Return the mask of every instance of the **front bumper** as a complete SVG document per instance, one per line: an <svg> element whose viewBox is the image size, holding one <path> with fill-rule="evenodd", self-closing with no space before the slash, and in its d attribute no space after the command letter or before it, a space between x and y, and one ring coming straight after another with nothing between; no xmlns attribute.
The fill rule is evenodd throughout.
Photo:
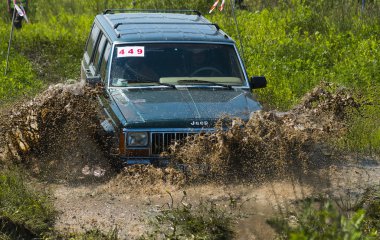
<svg viewBox="0 0 380 240"><path fill-rule="evenodd" d="M119 159L121 159L123 165L133 165L138 164L145 165L149 165L151 164L158 167L164 167L169 165L170 161L168 158L156 157L135 157L131 158L123 157L123 156Z"/></svg>

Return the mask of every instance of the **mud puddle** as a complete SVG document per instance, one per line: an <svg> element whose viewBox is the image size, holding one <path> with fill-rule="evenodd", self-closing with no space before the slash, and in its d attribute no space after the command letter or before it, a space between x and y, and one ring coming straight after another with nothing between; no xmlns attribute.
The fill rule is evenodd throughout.
<svg viewBox="0 0 380 240"><path fill-rule="evenodd" d="M98 128L96 102L96 90L87 88L81 83L67 85L56 85L51 87L32 101L16 107L8 113L0 116L0 159L4 165L11 163L21 164L53 191L55 208L60 212L54 227L60 231L82 231L98 228L106 232L117 227L121 239L132 239L140 236L150 228L146 220L155 215L160 208L171 201L171 195L175 202L181 201L185 190L189 202L195 204L201 200L210 200L222 207L230 204L232 199L240 204L239 210L245 216L236 220L235 229L238 239L266 239L275 235L273 230L266 224L266 220L287 207L291 202L319 193L330 195L338 198L349 191L357 191L359 183L378 184L379 168L376 164L372 165L357 162L330 148L327 139L335 139L346 131L345 120L347 112L359 106L345 89L337 89L329 84L322 84L306 95L301 104L288 112L263 111L254 114L248 124L235 119L226 120L233 126L228 132L218 131L214 134L196 137L182 146L173 146L170 156L176 161L187 165L189 170L186 174L171 167L164 169L158 169L151 166L138 166L128 167L117 173L111 166L110 160L96 134ZM206 162L207 168L198 168ZM371 158L372 163L377 163L377 159Z"/></svg>

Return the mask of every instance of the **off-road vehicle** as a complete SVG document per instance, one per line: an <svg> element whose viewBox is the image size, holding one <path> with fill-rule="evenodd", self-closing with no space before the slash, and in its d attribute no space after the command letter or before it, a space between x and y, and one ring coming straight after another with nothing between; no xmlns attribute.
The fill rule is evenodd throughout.
<svg viewBox="0 0 380 240"><path fill-rule="evenodd" d="M87 41L81 67L82 77L91 85L99 85L104 88L103 93L98 99L103 113L101 123L102 128L117 139L119 158L128 164L141 163L160 163L163 159L160 155L174 142L183 140L190 135L214 130L216 121L223 116L238 117L247 121L253 111L261 110L261 106L251 94L252 89L265 87L266 81L264 77L248 77L234 41L215 24L211 23L197 11L142 11L120 10L107 10L102 14L96 16Z"/></svg>

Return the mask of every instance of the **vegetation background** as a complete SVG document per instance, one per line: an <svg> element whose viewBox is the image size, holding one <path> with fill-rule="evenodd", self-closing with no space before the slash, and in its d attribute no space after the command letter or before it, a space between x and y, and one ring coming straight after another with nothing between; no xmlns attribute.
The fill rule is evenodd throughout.
<svg viewBox="0 0 380 240"><path fill-rule="evenodd" d="M380 153L380 0L253 0L237 1L235 14L238 25L235 25L232 10L233 2L227 0L225 10L221 12L217 10L208 15L213 0L144 0L117 1L113 0L30 0L28 12L29 24L23 23L23 28L14 32L10 56L9 73L5 76L6 57L11 24L5 1L0 1L0 10L3 14L0 20L0 107L31 97L52 83L63 82L69 79L79 79L81 59L85 42L95 15L108 8L173 9L198 9L209 19L217 23L242 46L241 52L249 75L266 75L268 82L268 87L255 93L266 108L286 111L300 102L302 96L322 81L336 83L343 88L349 88L363 105L360 112L353 112L349 123L347 135L334 145L348 151L369 156Z"/></svg>

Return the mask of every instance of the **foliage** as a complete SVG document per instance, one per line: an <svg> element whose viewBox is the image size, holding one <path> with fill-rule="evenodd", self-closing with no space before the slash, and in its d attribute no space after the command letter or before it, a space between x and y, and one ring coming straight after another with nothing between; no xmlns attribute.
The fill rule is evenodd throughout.
<svg viewBox="0 0 380 240"><path fill-rule="evenodd" d="M42 82L38 80L31 64L27 58L19 54L13 49L10 54L7 75L5 75L8 38L9 36L4 25L0 25L0 105L3 103L15 98L37 92L42 86Z"/></svg>
<svg viewBox="0 0 380 240"><path fill-rule="evenodd" d="M270 106L285 109L297 103L300 97L322 80L339 82L368 91L374 84L379 82L379 72L378 61L380 53L379 44L380 27L378 17L379 11L372 10L378 15L364 15L359 11L360 7L355 1L350 1L342 6L335 4L331 5L328 1L295 1L271 1L272 4L263 4L259 6L251 1L246 1L252 11L237 11L238 20L245 49L244 53L246 66L250 74L266 75L270 84L267 88L259 92L260 99ZM18 38L17 44L22 50L30 53L30 49L39 50L44 59L48 58L47 62L56 66L47 73L58 73L51 78L77 78L79 73L78 67L84 43L92 21L95 14L106 8L162 8L166 9L181 8L190 8L199 9L206 13L210 4L200 0L179 2L171 0L159 1L133 1L123 2L110 0L98 1L51 1L41 0L30 2L30 17L34 22L21 30L22 37ZM229 2L227 8L223 14L217 12L213 15L208 16L218 23L238 41L235 27L232 23Z"/></svg>
<svg viewBox="0 0 380 240"><path fill-rule="evenodd" d="M85 42L94 17L83 15L79 16L62 13L57 16L53 15L49 16L46 20L28 25L19 31L17 39L15 41L14 47L18 49L31 59L38 74L38 77L42 79L46 82L55 82L65 80L70 78L79 79L81 59Z"/></svg>
<svg viewBox="0 0 380 240"><path fill-rule="evenodd" d="M347 136L346 138L341 139L339 144L343 147L347 148L358 153L367 154L368 156L372 156L380 153L380 108L378 103L372 101L371 105L363 106L361 111L356 113L352 116L348 126L349 126Z"/></svg>
<svg viewBox="0 0 380 240"><path fill-rule="evenodd" d="M9 65L10 70L8 70L8 73L5 77L3 73L4 73L6 66L6 61L0 61L0 69L1 73L0 78L0 104L3 102L13 101L18 98L24 95L28 95L36 92L42 88L42 82L36 79L36 76L33 71L31 64L24 57L16 56L10 60Z"/></svg>
<svg viewBox="0 0 380 240"><path fill-rule="evenodd" d="M331 200L325 200L318 202L308 200L303 203L300 210L294 215L290 215L286 218L272 219L268 222L280 233L282 238L287 239L292 239L296 240L303 239L330 239L339 240L348 239L352 240L361 239L375 239L378 235L377 230L367 225L367 229L364 229L368 216L365 210L361 208L347 216L336 208L333 204Z"/></svg>
<svg viewBox="0 0 380 240"><path fill-rule="evenodd" d="M354 89L368 105L362 107L361 114L353 115L350 124L349 133L343 141L343 147L354 151L358 150L369 153L379 153L380 145L380 114L380 94L380 4L372 3L367 5L368 9L361 10L361 6L355 1L347 1L339 4L333 1L300 1L296 0L281 4L272 4L270 8L260 8L256 11L237 11L237 17L241 38L244 48L243 56L249 75L265 75L268 80L267 88L257 91L259 100L267 107L287 110L292 106L298 104L302 96L323 80ZM209 16L237 40L239 40L236 28L230 18L220 14Z"/></svg>
<svg viewBox="0 0 380 240"><path fill-rule="evenodd" d="M348 87L360 88L366 94L373 91L374 84L378 90L380 80L378 60L380 56L379 42L380 31L378 19L367 19L357 14L346 16L350 21L350 28L346 29L338 22L334 21L336 16L327 14L322 16L310 6L300 1L294 1L293 7L280 7L253 12L242 11L238 12L237 20L244 45L244 56L248 73L258 75L266 75L270 85L259 93L260 98L270 106L282 109L286 109L297 103L302 96L322 80L344 84ZM230 19L220 15L214 15L213 20L218 23L231 34L233 38L238 39L235 28Z"/></svg>
<svg viewBox="0 0 380 240"><path fill-rule="evenodd" d="M219 240L226 239L232 239L234 233L232 230L232 224L233 216L228 212L219 207L213 201L201 201L197 206L187 203L183 198L176 207L172 201L167 208L162 208L158 215L153 218L150 223L152 227L152 231L141 237L141 239L203 239L211 239ZM186 192L184 192L184 197L186 197Z"/></svg>
<svg viewBox="0 0 380 240"><path fill-rule="evenodd" d="M13 225L19 226L19 228L23 228L31 234L37 236L45 232L49 231L54 219L55 213L51 204L45 195L37 193L25 184L25 180L19 174L14 171L8 171L0 171L0 219L6 220Z"/></svg>
<svg viewBox="0 0 380 240"><path fill-rule="evenodd" d="M119 239L118 236L118 232L117 228L115 228L111 230L107 233L105 233L100 230L96 228L87 231L83 233L77 233L63 234L65 235L60 234L50 233L50 234L43 237L44 240L66 239L75 240L115 240Z"/></svg>
<svg viewBox="0 0 380 240"><path fill-rule="evenodd" d="M364 232L368 233L375 229L379 235L380 231L380 186L372 186L366 190L362 196L360 201L357 207L358 208L366 209L366 216L364 220L363 228L362 228Z"/></svg>
<svg viewBox="0 0 380 240"><path fill-rule="evenodd" d="M32 16L39 20L44 19L46 14L49 15L56 15L64 12L77 15L86 14L94 15L102 12L106 9L129 9L133 8L138 9L195 9L200 10L205 13L212 4L203 0L184 1L172 0L163 0L159 1L153 0L131 0L127 1L107 0L93 0L83 1L61 0L55 0L51 1L45 0L40 0L36 1L31 1ZM55 6L48 8L45 6Z"/></svg>

